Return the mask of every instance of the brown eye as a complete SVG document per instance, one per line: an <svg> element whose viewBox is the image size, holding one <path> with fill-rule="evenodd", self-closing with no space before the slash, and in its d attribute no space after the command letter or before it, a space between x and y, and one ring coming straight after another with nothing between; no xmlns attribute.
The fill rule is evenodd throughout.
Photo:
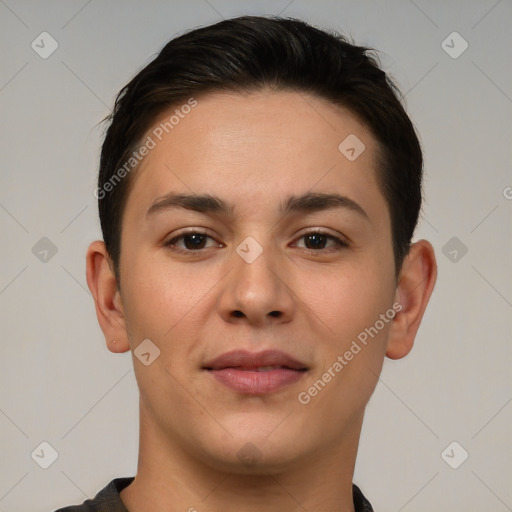
<svg viewBox="0 0 512 512"><path fill-rule="evenodd" d="M205 235L196 233L197 234L189 234L182 237L185 247L189 250L200 249L204 248L205 243L207 238Z"/></svg>
<svg viewBox="0 0 512 512"><path fill-rule="evenodd" d="M317 233L307 234L309 235L303 236L306 242L305 244L308 249L324 249L328 239L325 235Z"/></svg>
<svg viewBox="0 0 512 512"><path fill-rule="evenodd" d="M213 238L205 233L196 231L190 231L182 234L171 239L163 245L176 251L185 253L190 252L198 252L203 249L207 248L208 239L214 241ZM215 245L210 245L210 247L215 246ZM216 243L218 247L220 244Z"/></svg>
<svg viewBox="0 0 512 512"><path fill-rule="evenodd" d="M344 241L330 234L320 231L312 231L301 236L298 240L304 240L304 248L308 250L316 252L338 250L349 245ZM330 247L325 247L329 244L330 242Z"/></svg>

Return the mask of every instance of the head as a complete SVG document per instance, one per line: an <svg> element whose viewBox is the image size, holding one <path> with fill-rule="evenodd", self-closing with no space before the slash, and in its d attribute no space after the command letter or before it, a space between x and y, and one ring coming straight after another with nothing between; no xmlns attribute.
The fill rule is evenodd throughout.
<svg viewBox="0 0 512 512"><path fill-rule="evenodd" d="M435 262L431 245L424 241L411 244L421 205L422 153L415 130L401 103L399 92L369 50L296 20L242 17L189 32L169 42L152 62L143 69L119 92L102 149L97 194L104 242L92 243L88 253L88 282L95 298L99 320L111 351L136 350L143 340L151 339L152 363L146 366L134 355L134 364L141 395L141 406L155 435L217 467L232 468L240 463L240 450L256 447L264 470L331 452L337 440L357 437L366 403L373 392L385 356L396 359L409 353L435 281ZM288 383L271 392L258 393L226 385L213 368L216 357L237 349L253 354L276 349L292 356L299 366ZM282 421L288 411L293 421Z"/></svg>
<svg viewBox="0 0 512 512"><path fill-rule="evenodd" d="M391 223L393 249L397 276L409 248L421 207L422 151L413 126L401 103L400 91L378 64L378 58L370 49L354 45L341 35L329 34L298 20L276 19L246 16L192 31L170 41L153 61L138 73L118 94L102 149L97 193L102 233L116 272L119 278L122 221L123 213L138 165L138 160L128 163L144 142L144 136L160 115L175 108L187 110L190 99L221 91L245 93L269 89L275 91L294 91L315 96L348 110L362 122L376 140L375 175L388 207ZM167 131L175 123L181 119L167 121Z"/></svg>

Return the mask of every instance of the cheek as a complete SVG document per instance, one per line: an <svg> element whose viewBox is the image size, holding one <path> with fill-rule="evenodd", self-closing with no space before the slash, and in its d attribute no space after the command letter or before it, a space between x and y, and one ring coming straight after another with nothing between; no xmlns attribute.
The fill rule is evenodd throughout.
<svg viewBox="0 0 512 512"><path fill-rule="evenodd" d="M314 273L305 273L299 281L300 285L297 295L301 298L311 311L309 315L336 349L342 349L346 343L356 338L358 334L366 328L374 324L380 314L385 312L390 307L394 292L393 282L388 276L390 272L384 272L377 264L370 265L367 261L350 265L342 266L335 270L331 269L319 270Z"/></svg>
<svg viewBox="0 0 512 512"><path fill-rule="evenodd" d="M194 272L190 269L184 270L175 265L170 265L161 254L140 254L125 258L125 267L130 269L123 277L125 320L132 353L143 340L149 339L157 346L160 352L157 358L148 366L143 365L134 355L133 362L138 385L147 407L152 408L152 414L161 417L163 421L169 422L167 401L172 397L173 405L184 412L191 408L196 416L200 417L201 411L195 409L186 388L182 374L185 361L189 361L191 353L197 345L198 338L191 321L206 291L210 286L202 280L194 280Z"/></svg>
<svg viewBox="0 0 512 512"><path fill-rule="evenodd" d="M192 269L184 271L182 267L171 265L165 261L165 257L160 251L153 255L144 253L127 257L124 262L127 270L123 276L123 285L126 322L133 339L129 340L137 344L139 338L148 338L164 344L181 322L200 300L207 283L195 281Z"/></svg>
<svg viewBox="0 0 512 512"><path fill-rule="evenodd" d="M382 367L387 341L388 332L395 313L392 308L394 292L393 280L389 276L389 272L385 272L378 266L364 265L364 269L353 268L351 273L339 282L330 295L332 303L330 309L332 316L331 324L335 335L331 336L332 342L326 347L322 370L327 371L336 361L341 364L336 366L339 377L331 389L337 397L341 396L349 403L354 400L354 404L364 402L371 396ZM353 393L354 388L358 390L357 394ZM346 396L347 390L352 392Z"/></svg>
<svg viewBox="0 0 512 512"><path fill-rule="evenodd" d="M372 268L365 264L364 271L360 271L355 267L341 277L330 282L327 293L321 294L318 289L315 296L310 295L310 303L314 305L314 317L321 317L324 335L319 335L317 341L317 363L307 388L303 389L302 400L309 400L311 416L317 415L319 422L328 413L333 426L325 435L337 436L336 427L359 415L375 389L383 364L388 333L394 313L392 309L393 291L392 281L376 267ZM385 322L380 317L390 311Z"/></svg>

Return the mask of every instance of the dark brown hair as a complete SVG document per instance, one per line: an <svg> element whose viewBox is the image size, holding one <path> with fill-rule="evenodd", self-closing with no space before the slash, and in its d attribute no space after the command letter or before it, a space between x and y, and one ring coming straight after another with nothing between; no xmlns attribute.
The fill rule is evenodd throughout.
<svg viewBox="0 0 512 512"><path fill-rule="evenodd" d="M118 94L112 114L107 119L109 123L101 153L98 186L96 190L102 232L107 251L112 259L119 287L122 216L133 179L133 172L127 172L125 164L141 144L144 136L158 117L169 108L204 94L220 91L250 92L266 89L299 91L315 95L347 109L357 116L374 135L380 147L376 171L379 185L388 205L391 219L395 269L397 274L408 251L420 211L422 198L421 188L423 163L421 147L413 126L402 105L400 92L380 66L378 58L372 49L350 43L344 36L315 28L300 20L275 17L242 16L190 31L168 42L155 59L140 71Z"/></svg>

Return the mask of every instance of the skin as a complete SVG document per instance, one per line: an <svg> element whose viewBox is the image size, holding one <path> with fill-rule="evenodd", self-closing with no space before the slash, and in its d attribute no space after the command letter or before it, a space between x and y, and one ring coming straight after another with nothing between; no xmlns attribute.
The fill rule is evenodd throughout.
<svg viewBox="0 0 512 512"><path fill-rule="evenodd" d="M115 280L112 263L102 241L92 242L87 253L87 280L109 351L118 352L133 351L146 338L159 347L160 355L147 367L134 355L133 365L140 392L140 438L138 470L134 482L120 493L129 512L165 511L292 511L296 510L353 511L352 478L365 407L374 390L386 356L395 360L410 352L437 275L433 247L424 239L413 244L397 280L395 276L389 211L375 177L376 140L354 115L317 97L296 92L259 91L253 94L216 93L198 97L198 105L144 158L136 172L123 219L119 284ZM291 355L309 367L300 380L266 396L251 396L237 393L216 381L202 366L210 359L233 349L261 350L278 349ZM348 350L358 334L374 324L396 302L402 308L307 405L299 402L298 394L309 389ZM181 208L162 209L146 218L146 212L155 201L170 192L216 195L234 207L230 214L202 213ZM358 203L367 216L345 207L283 215L278 206L290 196L308 193L338 193ZM355 134L367 147L355 161L349 161L337 147L350 134ZM263 251L256 260L248 264L235 250L248 235L257 240ZM175 239L190 227L207 234L201 249L194 249L189 239ZM307 231L321 231L347 242L341 247L327 237L317 246L305 235ZM254 456L252 465L238 455L248 451ZM164 243L171 241L188 254L180 253ZM154 126L170 115L166 111Z"/></svg>

